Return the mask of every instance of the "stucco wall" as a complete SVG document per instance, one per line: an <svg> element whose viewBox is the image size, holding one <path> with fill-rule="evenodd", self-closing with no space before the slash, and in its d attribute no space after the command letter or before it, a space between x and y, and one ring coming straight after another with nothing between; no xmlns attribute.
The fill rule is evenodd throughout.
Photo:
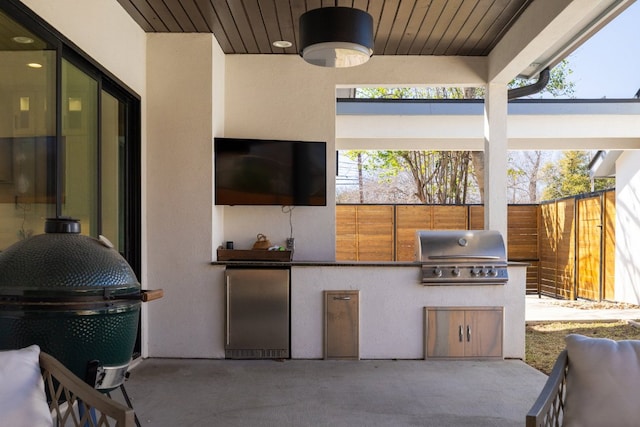
<svg viewBox="0 0 640 427"><path fill-rule="evenodd" d="M640 198L640 151L625 151L616 162L616 233L615 276L615 300L636 304L640 304L640 262L638 258L638 243L640 239Z"/></svg>
<svg viewBox="0 0 640 427"><path fill-rule="evenodd" d="M296 239L295 260L335 260L335 240L333 231L335 227L335 188L334 184L335 168L335 87L320 76L303 77L307 70L303 61L296 57L276 56L266 60L254 55L246 59L243 55L227 58L225 137L268 138L327 142L327 207L296 207L292 213L293 235ZM289 216L279 206L257 207L235 206L224 208L224 240L234 240L236 249L250 249L258 233L264 233L273 244L283 245L290 233Z"/></svg>
<svg viewBox="0 0 640 427"><path fill-rule="evenodd" d="M212 274L208 264L211 258L212 236L212 160L213 114L216 96L214 92L216 78L213 53L220 48L211 34L148 34L147 62L148 70L148 171L146 179L148 191L146 220L148 231L148 282L151 287L164 289L165 297L148 305L148 354L157 357L222 357L222 315L219 310L212 310L211 305L223 300L222 287L212 286Z"/></svg>
<svg viewBox="0 0 640 427"><path fill-rule="evenodd" d="M509 270L510 280L507 285L479 286L423 286L420 282L420 267L293 267L291 274L291 319L291 357L296 358L323 358L324 310L323 290L360 290L360 357L364 359L420 359L424 357L424 307L443 306L500 306L504 307L504 357L524 359L525 332L524 328L526 267L513 265Z"/></svg>
<svg viewBox="0 0 640 427"><path fill-rule="evenodd" d="M20 0L26 5L119 79L144 98L146 82L145 54L146 48L146 34L131 18L117 1L91 0Z"/></svg>

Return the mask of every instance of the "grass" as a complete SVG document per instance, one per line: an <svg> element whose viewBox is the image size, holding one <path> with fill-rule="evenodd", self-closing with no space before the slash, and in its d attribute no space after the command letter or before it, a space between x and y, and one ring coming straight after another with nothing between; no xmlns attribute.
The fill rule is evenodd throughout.
<svg viewBox="0 0 640 427"><path fill-rule="evenodd" d="M640 339L640 328L634 326L625 321L617 321L615 322L548 322L527 324L526 329L525 354L525 362L531 366L548 375L558 355L565 347L564 336L574 333L591 337L608 338L615 340L634 339Z"/></svg>

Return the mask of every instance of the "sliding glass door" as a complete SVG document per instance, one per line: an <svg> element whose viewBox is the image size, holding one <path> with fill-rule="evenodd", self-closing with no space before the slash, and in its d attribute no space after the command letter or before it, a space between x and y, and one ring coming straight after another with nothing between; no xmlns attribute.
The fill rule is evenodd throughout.
<svg viewBox="0 0 640 427"><path fill-rule="evenodd" d="M99 232L98 213L98 172L99 168L98 147L98 82L93 78L63 58L62 67L61 85L62 91L62 132L60 143L60 154L62 158L62 181L61 212L63 216L79 219L83 234L98 236Z"/></svg>
<svg viewBox="0 0 640 427"><path fill-rule="evenodd" d="M136 273L140 274L140 99L89 58L74 50L53 28L47 27L13 1L0 3L0 251L18 241L44 232L44 222L47 217L64 216L80 219L82 233L96 237L102 235L108 238L131 265Z"/></svg>
<svg viewBox="0 0 640 427"><path fill-rule="evenodd" d="M19 23L0 10L0 98L0 250L17 241L44 232L42 219L55 214L55 176L56 124L55 116L56 86L56 64L57 54L54 46Z"/></svg>

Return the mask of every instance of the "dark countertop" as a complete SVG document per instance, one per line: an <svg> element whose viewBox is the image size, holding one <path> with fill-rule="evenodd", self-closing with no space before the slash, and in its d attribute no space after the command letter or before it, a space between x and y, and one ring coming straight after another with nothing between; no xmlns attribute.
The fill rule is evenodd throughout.
<svg viewBox="0 0 640 427"><path fill-rule="evenodd" d="M280 261L254 261L245 260L241 261L213 261L212 265L238 266L275 267L420 267L421 264L417 262L397 262L387 261L389 262L377 261L366 262L360 261L290 261L286 262Z"/></svg>
<svg viewBox="0 0 640 427"><path fill-rule="evenodd" d="M220 265L234 267L248 266L253 267L341 267L421 267L422 263L415 261L396 262L394 261L286 261L256 261L245 260L241 261L214 261L210 263L213 265ZM513 262L509 261L508 266L528 266L529 262Z"/></svg>

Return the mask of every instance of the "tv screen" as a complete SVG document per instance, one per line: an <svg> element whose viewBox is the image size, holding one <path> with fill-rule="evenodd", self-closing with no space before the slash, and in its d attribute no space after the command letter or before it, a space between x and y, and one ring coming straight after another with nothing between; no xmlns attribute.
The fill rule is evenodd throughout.
<svg viewBox="0 0 640 427"><path fill-rule="evenodd" d="M214 138L215 171L215 205L265 205L296 206L326 206L326 142L319 142L226 138Z"/></svg>

